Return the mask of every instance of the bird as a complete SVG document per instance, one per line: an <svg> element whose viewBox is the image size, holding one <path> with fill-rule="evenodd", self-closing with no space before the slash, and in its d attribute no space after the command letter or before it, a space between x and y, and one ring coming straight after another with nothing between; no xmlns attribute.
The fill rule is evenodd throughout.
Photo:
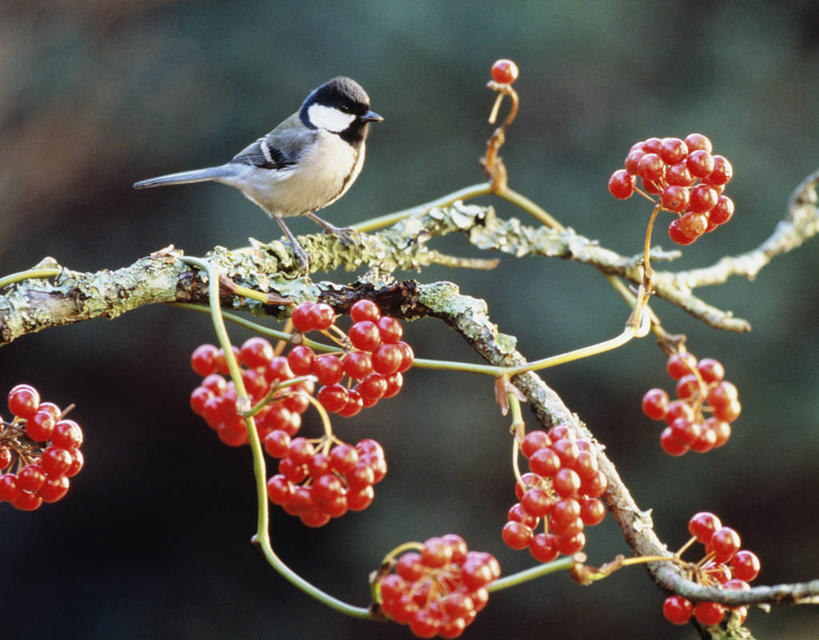
<svg viewBox="0 0 819 640"><path fill-rule="evenodd" d="M363 167L369 124L383 122L383 117L370 109L370 99L361 85L349 77L340 76L331 79L310 92L297 112L289 116L267 134L244 148L229 161L222 165L164 175L139 181L132 186L136 189L211 181L235 187L267 213L281 228L305 270L309 268L309 257L285 223L283 218L306 215L346 244L352 242L351 230L338 227L319 217L315 212L332 204L347 192L358 177Z"/></svg>

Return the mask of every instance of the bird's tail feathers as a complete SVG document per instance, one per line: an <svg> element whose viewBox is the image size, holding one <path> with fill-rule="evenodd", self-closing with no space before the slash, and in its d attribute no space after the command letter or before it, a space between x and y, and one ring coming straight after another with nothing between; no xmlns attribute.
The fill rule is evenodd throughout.
<svg viewBox="0 0 819 640"><path fill-rule="evenodd" d="M147 179L134 183L133 188L140 189L169 185L193 183L217 180L232 176L235 172L235 168L228 165L221 165L223 166L212 167L169 174Z"/></svg>

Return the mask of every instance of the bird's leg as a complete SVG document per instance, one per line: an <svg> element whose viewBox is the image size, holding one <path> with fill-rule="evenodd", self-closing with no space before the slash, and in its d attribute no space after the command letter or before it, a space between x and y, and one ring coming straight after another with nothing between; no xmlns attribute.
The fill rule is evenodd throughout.
<svg viewBox="0 0 819 640"><path fill-rule="evenodd" d="M310 261L309 255L305 251L279 215L272 215L273 218L280 227L286 236L296 256L303 266L305 273L308 273Z"/></svg>
<svg viewBox="0 0 819 640"><path fill-rule="evenodd" d="M353 228L349 227L340 228L323 219L314 213L308 211L305 215L317 223L328 233L334 234L345 247L351 245L358 249L359 245L357 237L357 233Z"/></svg>

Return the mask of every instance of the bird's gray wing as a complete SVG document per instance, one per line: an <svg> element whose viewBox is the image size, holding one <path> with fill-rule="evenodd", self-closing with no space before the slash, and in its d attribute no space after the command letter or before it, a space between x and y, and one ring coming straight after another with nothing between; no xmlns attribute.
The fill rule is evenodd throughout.
<svg viewBox="0 0 819 640"><path fill-rule="evenodd" d="M282 169L296 164L302 151L314 141L316 134L315 130L304 128L298 118L298 114L293 114L269 133L248 146L237 154L230 162L235 163L247 164L261 168L272 169Z"/></svg>

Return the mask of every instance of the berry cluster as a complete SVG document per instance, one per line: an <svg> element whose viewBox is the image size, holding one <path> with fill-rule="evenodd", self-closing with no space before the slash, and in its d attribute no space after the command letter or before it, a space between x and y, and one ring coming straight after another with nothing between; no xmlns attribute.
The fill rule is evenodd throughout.
<svg viewBox="0 0 819 640"><path fill-rule="evenodd" d="M489 596L486 586L500 576L500 566L494 556L485 552L469 551L463 539L454 533L428 539L418 551L406 551L394 564L395 573L382 574L375 580L376 596L382 612L400 624L408 624L411 632L417 637L430 638L439 635L444 638L457 638L485 606Z"/></svg>
<svg viewBox="0 0 819 640"><path fill-rule="evenodd" d="M285 431L273 430L264 438L265 450L274 458L279 458L278 473L270 478L267 483L268 496L271 502L282 507L288 514L298 516L305 526L316 527L324 526L331 518L343 516L348 510L362 511L372 503L374 496L373 486L385 477L387 469L382 446L374 439L363 439L354 446L339 442L333 443L334 438L327 437L311 440L300 437L291 439Z"/></svg>
<svg viewBox="0 0 819 640"><path fill-rule="evenodd" d="M687 565L690 578L702 585L735 590L750 590L749 583L756 578L760 570L760 561L753 552L740 549L741 543L739 534L732 528L723 526L717 516L709 512L699 512L689 520L688 529L693 537L683 549L697 541L705 546L705 557L695 564ZM719 624L723 619L728 608L722 604L710 602L700 602L695 605L682 596L673 595L664 600L663 613L667 620L677 625L686 624L694 616L699 623L708 626ZM748 611L745 605L733 609L741 624L747 616Z"/></svg>
<svg viewBox="0 0 819 640"><path fill-rule="evenodd" d="M697 359L689 352L682 351L672 354L667 362L667 372L676 382L677 399L672 401L663 389L653 388L646 392L642 400L642 408L645 415L654 420L664 420L667 425L660 437L661 448L672 457L682 455L690 449L702 454L725 444L731 435L731 423L740 415L741 409L736 386L724 379L724 368L720 362L711 358ZM710 417L705 417L705 413L711 413Z"/></svg>
<svg viewBox="0 0 819 640"><path fill-rule="evenodd" d="M520 450L529 462L530 472L523 474L515 489L519 502L510 508L502 532L503 541L513 549L529 548L531 555L540 562L551 562L560 554L570 555L583 549L586 541L584 527L599 524L605 516L605 507L599 499L608 486L607 479L598 467L598 462L588 441L576 438L569 427L555 424L548 432L538 430L529 432L520 443ZM544 524L544 533L534 533L542 517Z"/></svg>
<svg viewBox="0 0 819 640"><path fill-rule="evenodd" d="M286 358L295 375L314 375L320 385L316 397L327 411L346 417L354 416L364 408L374 406L380 399L395 396L403 386L403 373L411 367L414 359L412 348L401 340L403 329L397 318L381 315L379 307L371 300L361 299L351 306L350 315L353 323L346 335L334 326L332 309L326 304L310 302L301 303L293 310L292 321L295 329L302 333L321 329L345 348L342 354L331 353L318 355L309 347L304 345L294 346ZM328 332L331 327L341 334L340 340ZM346 385L342 383L345 376L349 379Z"/></svg>
<svg viewBox="0 0 819 640"><path fill-rule="evenodd" d="M241 376L251 401L254 405L267 398L265 405L254 417L260 440L273 430L281 430L292 437L301 427L301 415L311 406L307 396L313 393L314 385L310 380L286 386L280 384L295 377L284 356L274 356L273 346L262 337L252 337L243 343L241 348L232 347L242 367ZM192 393L190 399L191 408L215 431L222 442L230 446L241 446L249 441L244 419L236 409L237 394L234 382L225 378L228 373L224 352L213 345L203 344L196 348L191 357L192 369L204 378L201 383Z"/></svg>
<svg viewBox="0 0 819 640"><path fill-rule="evenodd" d="M732 165L724 156L712 154L712 142L703 134L691 133L684 139L669 137L660 139L653 137L632 146L624 162L625 168L616 171L611 175L608 185L610 193L617 199L629 199L636 189L638 177L642 179L643 190L649 194L659 195L659 202L663 209L678 214L668 227L669 237L677 244L688 245L704 234L729 221L734 213L734 201L721 193L734 174Z"/></svg>
<svg viewBox="0 0 819 640"><path fill-rule="evenodd" d="M83 440L83 432L76 422L65 417L68 410L64 411L51 402L41 402L38 390L28 384L19 384L12 388L8 395L8 406L14 417L10 424L0 420L0 502L8 501L17 509L29 511L39 508L43 502L52 503L62 499L69 490L69 478L75 476L83 468L84 458L80 450Z"/></svg>

